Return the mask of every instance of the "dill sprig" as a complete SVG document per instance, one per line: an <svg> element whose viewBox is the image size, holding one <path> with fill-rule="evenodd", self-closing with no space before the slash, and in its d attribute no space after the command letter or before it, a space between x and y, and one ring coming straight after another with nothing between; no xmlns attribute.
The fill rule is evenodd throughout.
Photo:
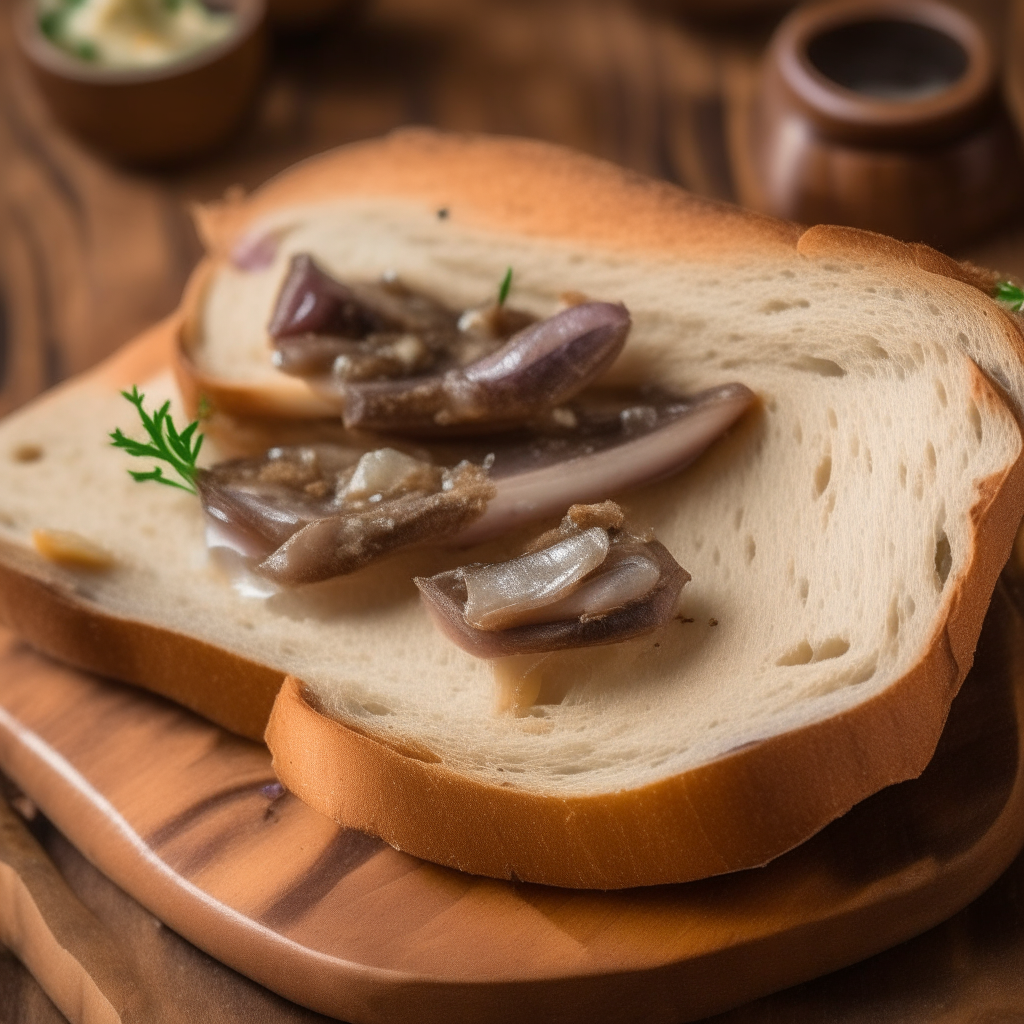
<svg viewBox="0 0 1024 1024"><path fill-rule="evenodd" d="M510 292L513 275L513 268L509 265L500 286L498 294L497 305L500 307L504 305Z"/></svg>
<svg viewBox="0 0 1024 1024"><path fill-rule="evenodd" d="M144 396L134 384L131 391L120 392L138 411L143 426L150 438L149 444L128 438L118 427L110 434L112 446L126 450L132 456L157 459L168 463L184 483L165 477L159 465L148 471L127 471L138 482L151 481L198 494L196 483L197 468L196 462L205 436L197 433L198 419L179 433L169 413L170 401L166 402L150 416L143 407Z"/></svg>
<svg viewBox="0 0 1024 1024"><path fill-rule="evenodd" d="M995 288L994 299L1012 311L1019 312L1024 306L1024 289L1007 281L999 281Z"/></svg>

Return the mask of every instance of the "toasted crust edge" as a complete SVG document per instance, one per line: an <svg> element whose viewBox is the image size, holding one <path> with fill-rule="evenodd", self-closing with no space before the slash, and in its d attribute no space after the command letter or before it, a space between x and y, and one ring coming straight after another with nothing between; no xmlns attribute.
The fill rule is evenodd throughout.
<svg viewBox="0 0 1024 1024"><path fill-rule="evenodd" d="M0 622L37 649L76 668L137 685L168 698L239 735L259 742L284 674L190 636L150 624L117 616L85 601L60 584L40 578L30 569L25 553L5 543L0 546Z"/></svg>

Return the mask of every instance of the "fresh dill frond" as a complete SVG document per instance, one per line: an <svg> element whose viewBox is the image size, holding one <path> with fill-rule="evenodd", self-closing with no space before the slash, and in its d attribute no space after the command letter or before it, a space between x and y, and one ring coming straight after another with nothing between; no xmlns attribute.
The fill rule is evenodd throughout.
<svg viewBox="0 0 1024 1024"><path fill-rule="evenodd" d="M155 466L149 471L127 471L137 482L152 481L198 494L196 483L197 468L196 463L204 438L203 434L196 432L200 421L193 422L179 433L169 413L170 401L166 402L150 416L143 407L144 396L134 384L131 391L121 391L121 395L137 409L144 428L150 439L149 443L140 442L128 437L118 428L109 435L113 446L127 451L129 455L142 458L152 458L169 463L182 482L165 477L161 466Z"/></svg>
<svg viewBox="0 0 1024 1024"><path fill-rule="evenodd" d="M499 307L504 305L510 292L513 274L513 269L510 265L507 269L503 279L499 288L497 303Z"/></svg>
<svg viewBox="0 0 1024 1024"><path fill-rule="evenodd" d="M1012 311L1020 311L1024 305L1024 289L1007 281L999 281L995 288L994 299Z"/></svg>

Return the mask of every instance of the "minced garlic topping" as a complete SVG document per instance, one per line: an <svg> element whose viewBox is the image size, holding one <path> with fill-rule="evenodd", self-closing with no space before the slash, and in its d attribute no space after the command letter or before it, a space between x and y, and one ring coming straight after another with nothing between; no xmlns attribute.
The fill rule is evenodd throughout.
<svg viewBox="0 0 1024 1024"><path fill-rule="evenodd" d="M39 0L41 30L57 45L82 59L101 66L123 68L139 68L160 66L181 59L225 38L235 24L235 14L225 11L214 11L199 0Z"/></svg>

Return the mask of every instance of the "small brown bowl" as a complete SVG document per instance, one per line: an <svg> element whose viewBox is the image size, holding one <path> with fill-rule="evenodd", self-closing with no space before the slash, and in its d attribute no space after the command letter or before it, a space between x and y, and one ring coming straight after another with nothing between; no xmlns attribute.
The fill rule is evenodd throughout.
<svg viewBox="0 0 1024 1024"><path fill-rule="evenodd" d="M994 226L1021 206L1019 182L1024 165L1019 143L1000 97L996 62L983 31L963 12L934 0L836 0L798 9L779 26L768 48L757 95L750 108L745 153L749 167L738 175L742 201L768 213L806 223L839 223L875 230L909 240L949 246Z"/></svg>
<svg viewBox="0 0 1024 1024"><path fill-rule="evenodd" d="M24 0L13 11L15 35L20 53L57 119L83 141L117 160L140 165L157 165L184 161L215 147L238 123L258 85L265 60L266 38L266 0L233 0L231 6L237 14L237 23L228 37L184 59L158 68L128 69L97 67L74 58L49 41L39 28L35 2Z"/></svg>

